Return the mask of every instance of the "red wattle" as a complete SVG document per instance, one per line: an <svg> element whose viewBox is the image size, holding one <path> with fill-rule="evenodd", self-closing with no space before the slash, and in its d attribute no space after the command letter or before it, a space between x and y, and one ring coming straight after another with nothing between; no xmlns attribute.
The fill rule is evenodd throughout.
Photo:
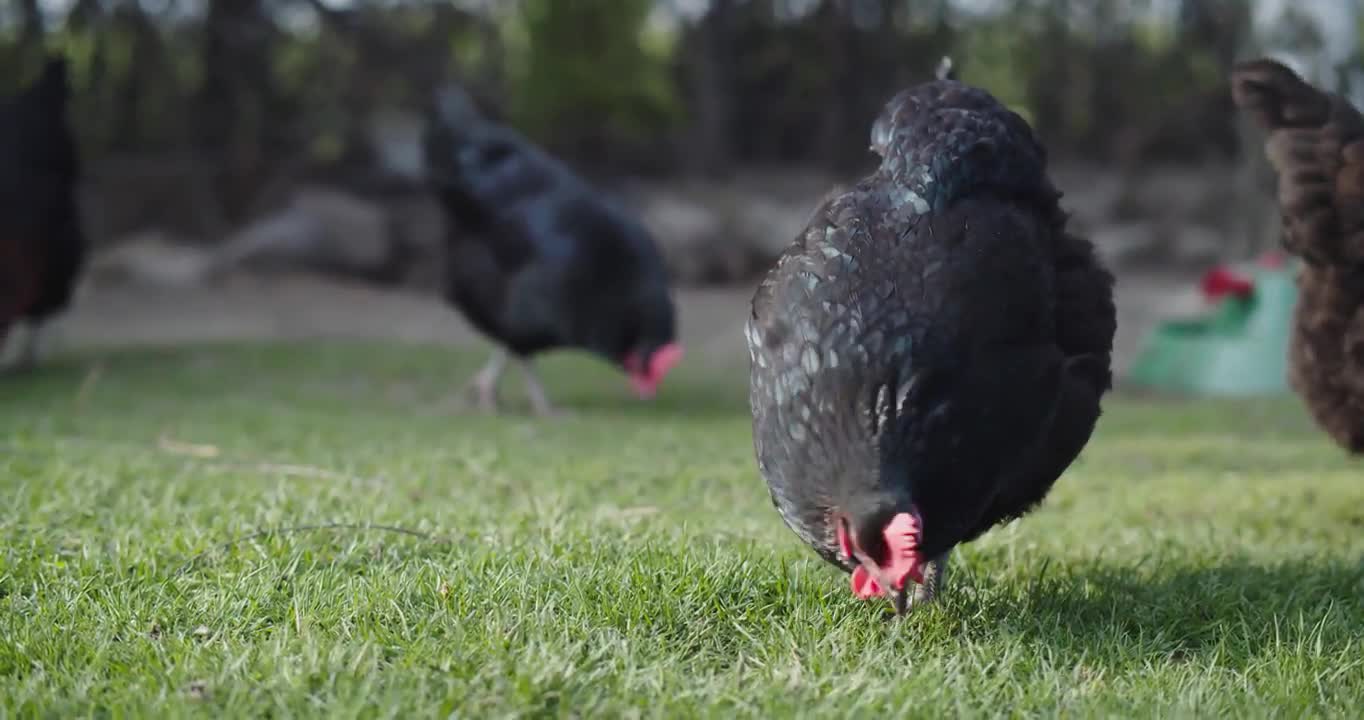
<svg viewBox="0 0 1364 720"><path fill-rule="evenodd" d="M851 578L851 585L854 595L860 599L864 600L883 596L884 592L870 575L870 573L863 567L860 566L854 569Z"/></svg>

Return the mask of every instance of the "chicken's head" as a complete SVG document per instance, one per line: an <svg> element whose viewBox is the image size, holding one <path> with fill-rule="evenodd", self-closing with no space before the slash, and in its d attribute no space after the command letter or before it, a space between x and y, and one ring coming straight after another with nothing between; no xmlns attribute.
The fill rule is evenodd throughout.
<svg viewBox="0 0 1364 720"><path fill-rule="evenodd" d="M852 592L861 599L889 596L898 615L904 613L909 593L905 591L908 581L923 583L923 559L919 551L923 524L916 507L910 506L908 512L890 508L857 516L841 513L836 517L836 531L839 547L844 559L856 563L851 579Z"/></svg>
<svg viewBox="0 0 1364 720"><path fill-rule="evenodd" d="M622 361L622 366L628 375L633 389L639 397L645 399L653 397L662 381L669 371L680 361L683 354L683 346L677 342L670 342L659 345L629 350Z"/></svg>
<svg viewBox="0 0 1364 720"><path fill-rule="evenodd" d="M622 334L617 337L613 354L618 365L627 375L633 391L642 399L652 398L667 375L680 361L683 355L683 346L678 338L675 308L666 285L660 282L641 282L634 296L629 300L620 326Z"/></svg>

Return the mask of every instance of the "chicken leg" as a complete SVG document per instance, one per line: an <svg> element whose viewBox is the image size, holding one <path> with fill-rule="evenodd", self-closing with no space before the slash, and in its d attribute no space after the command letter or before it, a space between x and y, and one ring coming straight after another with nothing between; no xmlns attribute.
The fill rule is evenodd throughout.
<svg viewBox="0 0 1364 720"><path fill-rule="evenodd" d="M915 607L933 602L939 592L945 584L950 550L924 564L922 575L923 581L911 590L907 589L890 593L890 598L896 617L904 616Z"/></svg>
<svg viewBox="0 0 1364 720"><path fill-rule="evenodd" d="M25 323L20 333L17 327L12 327L8 335L12 338L18 335L23 336L12 341L18 348L13 360L3 366L0 370L9 373L22 373L36 368L41 338L41 325L34 323ZM0 340L6 333L0 332ZM5 347L0 342L0 351Z"/></svg>
<svg viewBox="0 0 1364 720"><path fill-rule="evenodd" d="M497 349L488 361L470 380L465 389L466 400L481 412L493 414L499 412L498 386L511 358L507 350ZM553 406L530 360L526 358L517 358L516 363L522 372L528 397L534 414L541 417L550 417L564 414Z"/></svg>
<svg viewBox="0 0 1364 720"><path fill-rule="evenodd" d="M526 390L533 412L540 417L551 417L563 414L563 411L556 409L549 400L547 393L536 372L531 361L527 359L521 359L519 363L524 379Z"/></svg>
<svg viewBox="0 0 1364 720"><path fill-rule="evenodd" d="M16 368L23 371L31 370L36 367L39 353L45 333L43 324L36 322L28 324L16 363Z"/></svg>
<svg viewBox="0 0 1364 720"><path fill-rule="evenodd" d="M951 550L943 553L926 564L923 573L923 583L919 584L914 588L911 603L911 607L929 603L933 601L946 584L949 560Z"/></svg>
<svg viewBox="0 0 1364 720"><path fill-rule="evenodd" d="M508 361L508 352L504 349L499 348L493 352L487 363L477 372L473 376L465 387L465 394L480 412L493 413L498 411L497 387Z"/></svg>

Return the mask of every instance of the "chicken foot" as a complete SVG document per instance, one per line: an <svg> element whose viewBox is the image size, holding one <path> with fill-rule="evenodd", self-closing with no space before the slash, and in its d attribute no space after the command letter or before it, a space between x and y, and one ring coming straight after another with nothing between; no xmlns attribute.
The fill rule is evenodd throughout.
<svg viewBox="0 0 1364 720"><path fill-rule="evenodd" d="M9 334L12 338L17 335L23 336L12 341L19 347L13 361L2 368L5 372L18 373L29 371L36 367L43 334L43 325L36 323L25 323L21 331L14 332L20 328L12 327ZM4 345L0 345L1 351Z"/></svg>
<svg viewBox="0 0 1364 720"><path fill-rule="evenodd" d="M923 582L915 585L914 590L903 590L893 595L891 599L897 616L903 616L913 608L933 602L946 583L948 565L951 551L949 550L924 564L922 575Z"/></svg>
<svg viewBox="0 0 1364 720"><path fill-rule="evenodd" d="M923 583L916 585L913 591L911 606L916 606L929 603L933 601L946 584L950 554L950 550L941 554L926 564L923 573Z"/></svg>
<svg viewBox="0 0 1364 720"><path fill-rule="evenodd" d="M36 367L39 354L46 335L46 327L43 323L29 323L17 362L18 369L27 371Z"/></svg>
<svg viewBox="0 0 1364 720"><path fill-rule="evenodd" d="M512 357L506 349L497 349L485 365L473 375L466 386L464 392L467 402L481 412L492 414L499 412L498 385ZM516 362L522 373L527 394L533 413L540 417L561 416L564 412L554 407L530 360L525 358L517 358Z"/></svg>
<svg viewBox="0 0 1364 720"><path fill-rule="evenodd" d="M487 413L496 413L498 409L498 403L497 390L499 382L508 362L509 357L507 350L498 348L492 355L484 366L471 377L464 390L465 397L480 411Z"/></svg>
<svg viewBox="0 0 1364 720"><path fill-rule="evenodd" d="M540 417L551 417L565 414L560 410L556 409L551 403L545 389L529 359L521 359L519 363L524 380L526 390L533 412Z"/></svg>

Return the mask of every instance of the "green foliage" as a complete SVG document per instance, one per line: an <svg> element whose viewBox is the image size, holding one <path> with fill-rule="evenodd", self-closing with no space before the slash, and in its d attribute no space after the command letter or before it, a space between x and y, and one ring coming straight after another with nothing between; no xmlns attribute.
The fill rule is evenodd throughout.
<svg viewBox="0 0 1364 720"><path fill-rule="evenodd" d="M648 36L645 24L653 5L652 0L576 0L570 3L551 0L526 0L511 21L509 47L515 50L510 63L512 74L510 112L513 121L533 136L547 141L561 134L603 133L636 142L659 130L678 110L669 69L669 47Z"/></svg>
<svg viewBox="0 0 1364 720"><path fill-rule="evenodd" d="M959 53L962 59L953 61L960 67L959 76L962 81L988 89L1002 102L1030 122L1034 121L1028 102L1027 88L1028 58L1028 39L1008 23L985 23L963 38Z"/></svg>
<svg viewBox="0 0 1364 720"><path fill-rule="evenodd" d="M456 381L480 359L431 348L316 344L304 346L208 347L66 359L29 377L0 381L0 715L52 717L444 717L879 717L1075 716L1084 717L1354 717L1364 700L1364 485L1352 464L1310 424L1295 399L1190 404L1113 398L1089 447L1038 513L987 535L960 554L943 604L889 624L882 606L853 600L845 576L816 558L782 525L754 468L742 373L682 366L654 404L632 401L618 375L591 360L563 356L546 362L546 382L577 417L562 421L464 416L452 409ZM330 522L391 524L431 534L429 539L353 529L268 534L222 545L255 529Z"/></svg>
<svg viewBox="0 0 1364 720"><path fill-rule="evenodd" d="M1226 143L1233 134L1234 109L1224 99L1228 52L1247 31L1244 5L1234 0L1182 4L1178 22L1155 22L1139 13L1146 3L1012 0L993 13L947 12L947 3L880 3L893 25L853 28L845 3L824 3L800 18L777 12L782 3L755 0L732 3L725 41L699 42L695 26L677 32L649 22L656 0L525 0L498 6L496 32L485 34L460 11L433 0L357 3L352 25L373 44L332 28L318 33L281 25L272 47L277 94L259 127L238 126L241 133L279 133L332 157L354 143L365 114L392 105L412 107L437 77L460 77L474 84L480 97L503 99L506 118L552 149L586 165L605 156L675 170L663 149L690 136L707 146L725 147L737 162L845 165L865 162L864 127L888 94L928 76L942 51L955 55L964 79L988 88L1039 127L1055 154L1117 160L1134 145L1143 159L1193 160ZM196 130L186 126L200 82L203 28L194 22L171 25L154 16L168 69L145 70L135 112L114 111L131 93L137 37L124 23L104 19L85 28L54 25L47 44L72 51L78 81L80 132L91 157L113 148L157 151L181 146ZM708 89L693 55L696 48L722 46L728 75ZM0 64L20 66L17 33L0 27ZM706 116L705 132L679 133L687 119ZM13 87L30 69L0 78L0 86Z"/></svg>

